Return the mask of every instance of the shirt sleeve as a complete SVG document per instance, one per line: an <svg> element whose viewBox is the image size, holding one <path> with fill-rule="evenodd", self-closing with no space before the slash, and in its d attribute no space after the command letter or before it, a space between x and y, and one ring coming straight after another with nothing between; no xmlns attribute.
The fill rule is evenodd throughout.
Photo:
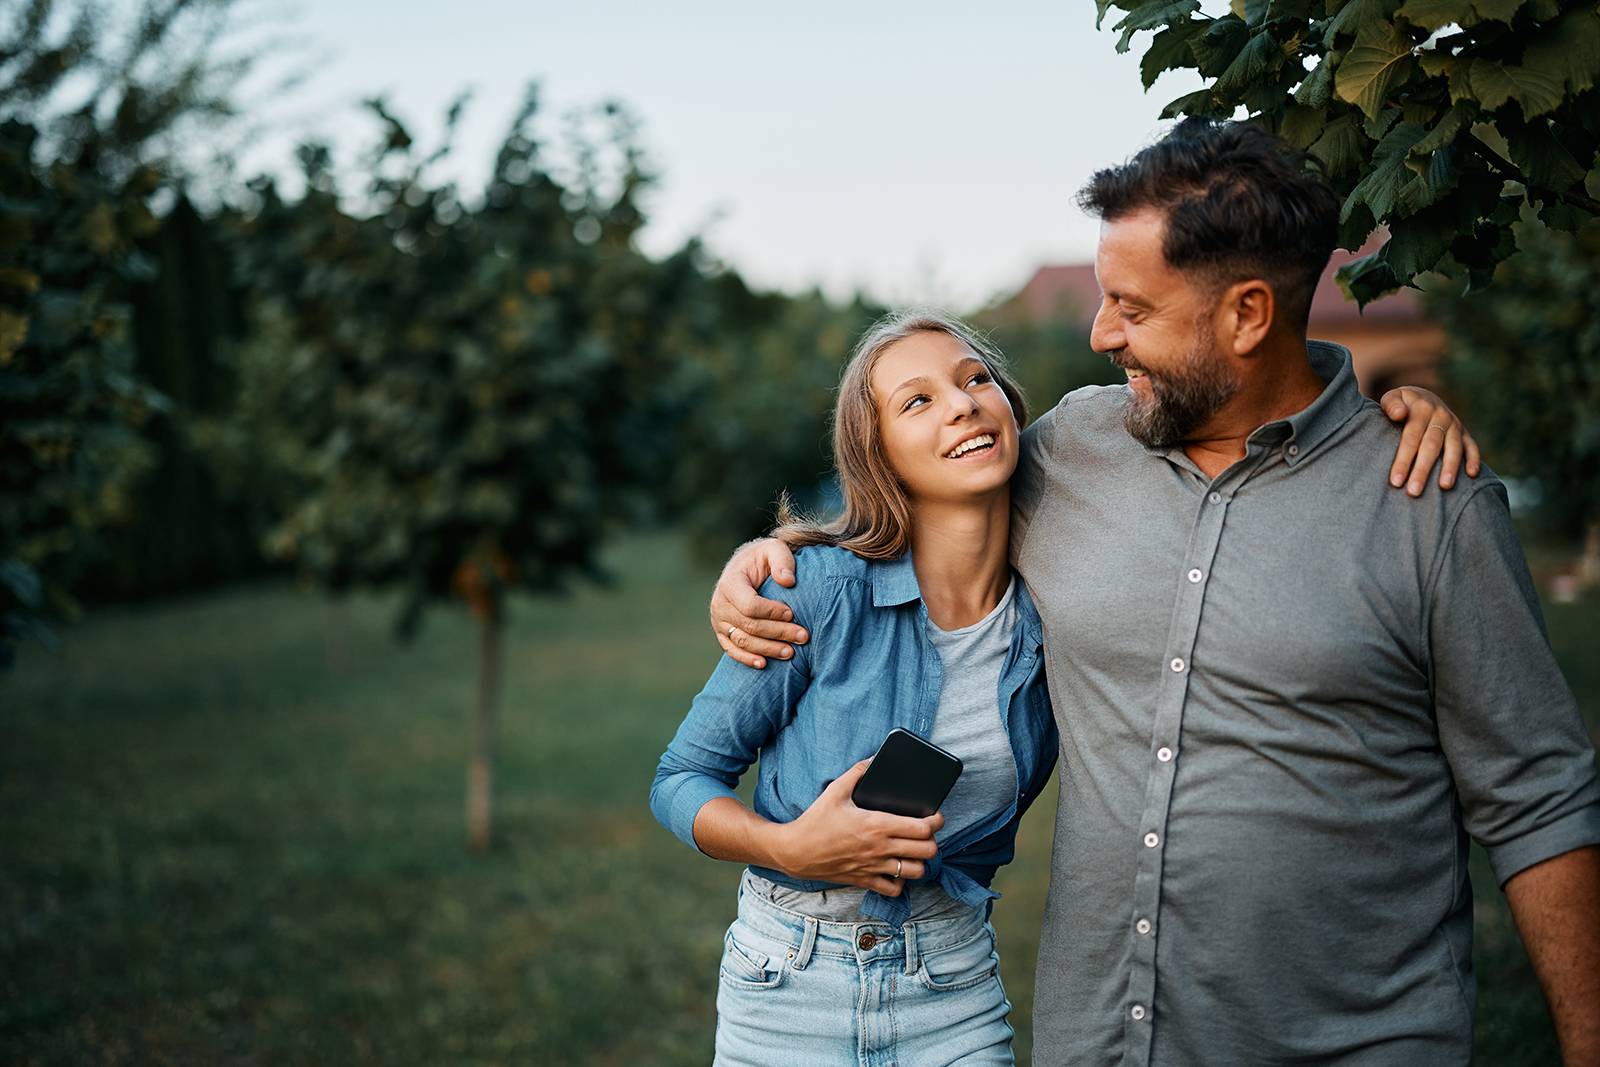
<svg viewBox="0 0 1600 1067"><path fill-rule="evenodd" d="M1019 557L1033 516L1039 505L1045 482L1042 460L1053 444L1055 424L1060 405L1045 413L1025 430L1021 439L1021 452L1017 468L1012 478L1011 495L1012 519L1010 533L1010 553L1013 560Z"/></svg>
<svg viewBox="0 0 1600 1067"><path fill-rule="evenodd" d="M795 655L789 660L769 659L766 668L758 671L724 655L687 715L659 763L650 794L650 808L660 823L698 851L693 834L694 819L703 805L715 797L737 797L733 789L758 756L763 745L790 721L810 679L811 646L795 646ZM798 584L791 590L767 580L760 595L789 604L798 618L805 618L814 635L820 623L817 592L826 579L808 574L797 562Z"/></svg>
<svg viewBox="0 0 1600 1067"><path fill-rule="evenodd" d="M1522 869L1576 848L1600 842L1600 784L1596 780L1595 752L1576 703L1550 649L1536 593L1510 518L1503 486L1494 481L1473 494L1458 517L1433 577L1429 627L1436 715L1442 748L1453 772L1468 832L1487 849L1498 883L1503 884Z"/></svg>

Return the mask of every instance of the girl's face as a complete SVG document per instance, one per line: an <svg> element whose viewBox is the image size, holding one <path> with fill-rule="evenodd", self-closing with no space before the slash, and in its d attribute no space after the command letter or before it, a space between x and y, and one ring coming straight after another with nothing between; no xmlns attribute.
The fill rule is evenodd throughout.
<svg viewBox="0 0 1600 1067"><path fill-rule="evenodd" d="M896 343L881 354L873 370L871 384L878 411L880 437L891 464L913 502L973 502L990 495L1007 484L1018 462L1020 429L1004 393L990 375L986 364L960 340L941 332L922 331Z"/></svg>

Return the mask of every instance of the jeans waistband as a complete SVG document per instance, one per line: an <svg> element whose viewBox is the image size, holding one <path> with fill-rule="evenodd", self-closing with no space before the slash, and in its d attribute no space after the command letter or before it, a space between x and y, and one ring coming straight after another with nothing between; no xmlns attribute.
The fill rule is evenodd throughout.
<svg viewBox="0 0 1600 1067"><path fill-rule="evenodd" d="M980 934L987 922L986 909L975 909L967 916L950 919L906 922L898 929L883 921L844 923L821 920L782 908L755 891L750 884L750 874L747 870L741 880L738 908L739 920L761 935L791 946L793 967L803 969L814 954L837 956L868 962L903 957L907 974L916 972L921 954L959 945Z"/></svg>

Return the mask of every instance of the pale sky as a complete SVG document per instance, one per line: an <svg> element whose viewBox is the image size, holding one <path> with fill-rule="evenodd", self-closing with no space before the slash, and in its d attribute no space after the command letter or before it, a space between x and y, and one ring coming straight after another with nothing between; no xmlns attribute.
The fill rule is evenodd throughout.
<svg viewBox="0 0 1600 1067"><path fill-rule="evenodd" d="M272 31L300 39L296 55L315 71L307 82L269 108L275 127L244 154L245 169L283 168L296 137L319 135L352 152L371 127L355 105L362 97L383 93L423 143L433 143L450 100L467 87L476 93L447 173L460 179L464 196L475 196L528 80L542 82L546 137L559 133L561 116L578 106L614 97L639 117L642 143L661 180L648 198L644 248L660 254L701 232L713 253L760 286L792 290L817 285L840 297L861 286L882 301L928 300L968 310L1023 283L1038 264L1092 260L1096 226L1073 206L1072 194L1095 168L1122 160L1158 133L1160 107L1199 83L1169 74L1146 96L1137 66L1146 34L1128 55L1116 55L1110 25L1097 33L1090 0L993 0L983 5L942 0L814 0L808 3L717 0L525 0L302 0Z"/></svg>

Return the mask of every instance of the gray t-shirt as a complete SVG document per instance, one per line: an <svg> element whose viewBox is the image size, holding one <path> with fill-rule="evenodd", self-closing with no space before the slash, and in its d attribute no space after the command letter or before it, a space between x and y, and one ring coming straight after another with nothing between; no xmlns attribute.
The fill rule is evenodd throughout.
<svg viewBox="0 0 1600 1067"><path fill-rule="evenodd" d="M940 844L960 830L1008 806L1017 795L1016 766L999 708L999 684L1019 615L1014 575L998 605L983 620L953 631L943 631L928 620L924 631L941 658L942 683L930 741L963 760L963 771L941 809L946 822L934 839ZM778 906L823 920L850 923L864 921L858 911L866 890L852 886L815 892L792 889L751 874L753 888ZM955 917L972 909L949 897L938 884L912 884L906 886L913 921L930 921Z"/></svg>
<svg viewBox="0 0 1600 1067"><path fill-rule="evenodd" d="M1400 430L1358 393L1347 351L1314 341L1309 355L1329 387L1307 410L1254 431L1245 458L1210 482L1181 450L1147 451L1123 430L1125 386L1074 391L1027 432L1014 496L1013 557L1044 620L1047 672L1061 737L1060 800L1035 999L1035 1063L1132 1066L1306 1063L1404 1067L1471 1062L1473 994L1468 834L1486 847L1498 878L1600 838L1600 794L1591 742L1543 633L1540 611L1498 481L1488 474L1412 500L1385 482Z"/></svg>

